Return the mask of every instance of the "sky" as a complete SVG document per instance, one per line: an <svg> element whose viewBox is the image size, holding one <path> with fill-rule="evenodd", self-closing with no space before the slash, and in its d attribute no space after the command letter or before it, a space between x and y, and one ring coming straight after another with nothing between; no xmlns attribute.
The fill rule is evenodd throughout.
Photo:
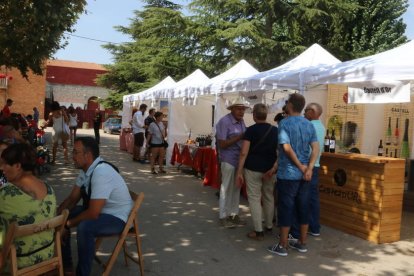
<svg viewBox="0 0 414 276"><path fill-rule="evenodd" d="M101 64L108 64L113 63L112 56L107 50L100 47L108 42L119 43L130 41L129 37L115 30L113 26L128 26L130 23L130 19L134 17L134 10L142 10L143 2L136 0L117 0L116 2L105 0L88 0L86 9L87 13L81 15L78 21L74 27L76 31L69 35L68 44L65 48L58 51L54 56L57 59L77 61L90 62ZM409 7L406 13L403 17L404 21L407 25L406 34L410 40L414 39L414 0L409 0ZM180 1L175 1L175 3L187 5L191 0L182 0Z"/></svg>

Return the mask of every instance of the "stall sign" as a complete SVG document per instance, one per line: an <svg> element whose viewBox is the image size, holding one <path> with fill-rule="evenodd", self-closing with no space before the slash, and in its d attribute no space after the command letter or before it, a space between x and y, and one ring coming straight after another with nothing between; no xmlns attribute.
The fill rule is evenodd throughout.
<svg viewBox="0 0 414 276"><path fill-rule="evenodd" d="M377 82L371 81L373 82L368 82L349 85L348 88L348 103L397 103L410 102L410 83L407 81L397 81Z"/></svg>

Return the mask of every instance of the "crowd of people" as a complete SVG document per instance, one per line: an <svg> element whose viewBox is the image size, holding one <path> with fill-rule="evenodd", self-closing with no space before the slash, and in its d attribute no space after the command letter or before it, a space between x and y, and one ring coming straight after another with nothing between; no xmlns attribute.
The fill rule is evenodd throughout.
<svg viewBox="0 0 414 276"><path fill-rule="evenodd" d="M230 228L247 223L239 215L240 188L246 184L254 230L247 232L247 238L263 241L265 234L273 234L275 206L277 206L276 224L279 228L279 241L267 249L272 253L287 257L289 247L307 253L306 239L308 234L320 235L319 215L318 174L320 151L325 129L319 119L323 109L316 103L309 103L304 110L305 117L301 115L305 105L305 98L299 94L292 94L286 102L284 113L275 117L278 127L267 123L268 110L265 104L256 104L253 108L254 125L246 127L243 118L247 105L239 98L229 107L230 113L220 119L216 127L217 148L220 159L222 177L219 204L219 220L222 227ZM63 235L62 254L66 275L74 275L70 237L70 228L76 228L78 249L78 262L75 275L90 275L95 248L95 237L121 233L133 204L126 185L116 166L100 158L99 137L76 137L77 118L73 110L69 108L68 112L57 103L52 103L52 110L46 123L53 126L53 153L52 162L54 162L58 145L62 144L65 161L69 163L68 152L68 142L73 143L72 160L80 171L71 192L59 206L53 188L37 177L34 171L36 164L36 155L34 146L24 138L20 117L9 111L13 101L9 100L3 109L1 118L0 165L2 170L0 196L0 248L9 224L16 220L21 224L41 222L61 213L65 208L70 211ZM149 117L143 118L148 106L143 103L133 115L131 123L135 139L133 160L142 162L147 154L140 154L144 143L149 150L151 174L165 173L164 164L167 131L163 121L163 113L154 109L149 109ZM51 257L53 253L52 232L29 238L23 238L17 242L19 267L23 267ZM34 114L26 119L27 125L37 125L39 116L33 108ZM8 266L0 256L0 269ZM96 115L95 121L100 122L100 116ZM155 170L156 160L160 169Z"/></svg>
<svg viewBox="0 0 414 276"><path fill-rule="evenodd" d="M26 117L24 124L20 116L16 115L10 111L13 101L8 100L2 112L0 120L0 166L1 170L0 181L0 248L4 246L6 234L9 226L13 221L23 225L43 222L56 216L66 209L69 209L69 216L65 224L62 236L62 253L65 275L90 275L95 251L95 237L118 234L124 229L126 221L133 204L127 185L116 167L100 157L99 142L99 137L76 137L77 117L70 107L68 112L55 101L52 105L48 120L42 127L50 124L53 128L52 142L53 146L53 155L52 162L55 162L57 147L59 143L63 146L65 162L69 162L68 153L68 142L73 143L72 159L75 166L80 171L72 190L68 197L58 206L54 189L36 176L36 169L37 164L36 145L24 135L22 129L26 126L36 123L36 129L39 116L37 109L33 108L34 114ZM19 268L27 267L51 258L54 254L53 231L49 230L36 235L17 238L15 243ZM70 238L70 228L76 228L78 249L78 263L75 271L73 267ZM0 274L7 273L10 269L5 255L0 252Z"/></svg>
<svg viewBox="0 0 414 276"><path fill-rule="evenodd" d="M147 104L141 104L138 110L133 110L132 119L130 123L132 127L132 131L134 136L134 147L132 160L139 163L144 164L146 163L146 159L149 159L151 171L152 174L165 174L164 163L165 156L168 145L166 141L167 133L167 128L163 121L164 115L161 111L157 111L153 108L149 109L149 115L145 118L145 113L147 109ZM145 144L145 154L142 154L142 149ZM157 163L158 165L158 171L154 168Z"/></svg>
<svg viewBox="0 0 414 276"><path fill-rule="evenodd" d="M256 104L253 108L253 117L255 124L246 128L243 118L245 111L248 107L240 97L228 107L230 113L220 119L216 127L217 149L219 154L221 173L221 183L219 205L219 222L223 227L230 228L247 224L239 217L239 206L240 188L245 184L254 229L246 234L248 238L256 240L263 240L265 234L273 234L274 220L279 228L279 240L274 245L267 247L269 252L282 256L288 256L288 247L303 253L307 252L306 242L308 233L314 236L320 235L318 182L319 162L324 137L325 129L319 118L322 113L322 107L316 103L309 103L305 108L305 98L301 95L296 93L290 95L282 112L276 116L277 127L267 123L268 110L265 104ZM278 215L274 218L275 206ZM301 115L304 108L304 117Z"/></svg>

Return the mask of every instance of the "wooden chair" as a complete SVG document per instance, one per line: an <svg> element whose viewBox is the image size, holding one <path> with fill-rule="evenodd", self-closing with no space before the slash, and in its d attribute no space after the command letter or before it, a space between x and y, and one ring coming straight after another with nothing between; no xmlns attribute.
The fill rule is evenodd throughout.
<svg viewBox="0 0 414 276"><path fill-rule="evenodd" d="M64 275L61 251L61 233L68 216L69 212L68 210L64 210L61 215L55 217L40 223L24 225L20 226L15 222L11 224L7 232L4 245L2 252L4 262L9 256L10 260L10 272L12 276L19 275L40 275L52 271L58 270L60 276ZM52 258L28 267L18 269L17 263L16 248L14 244L14 240L21 237L34 235L51 229L55 229L54 236L54 242L55 254Z"/></svg>
<svg viewBox="0 0 414 276"><path fill-rule="evenodd" d="M142 276L144 275L143 260L141 245L141 240L139 235L137 214L142 202L144 198L144 193L142 192L138 195L130 190L131 197L134 203L128 218L125 226L121 234L117 235L107 236L97 238L95 244L95 252L98 250L104 238L112 237L117 237L118 240L114 249L109 259L105 264L95 255L95 259L98 263L102 265L104 269L103 275L109 275L115 262L122 247L123 248L125 264L127 267L128 263L127 260L128 258L138 264L140 268L140 272ZM134 258L128 250L126 243L126 238L133 238L137 248L138 259Z"/></svg>

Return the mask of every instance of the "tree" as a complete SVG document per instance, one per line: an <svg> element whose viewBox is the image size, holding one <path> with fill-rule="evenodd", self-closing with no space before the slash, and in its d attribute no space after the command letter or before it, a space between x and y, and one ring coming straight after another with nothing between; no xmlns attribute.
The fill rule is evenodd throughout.
<svg viewBox="0 0 414 276"><path fill-rule="evenodd" d="M408 41L407 38L404 34L405 33L406 25L403 21L402 16L406 11L408 7L408 0L358 0L357 2L361 7L357 12L356 17L360 20L356 20L354 24L349 28L347 37L349 37L346 50L353 53L351 57L363 57L394 48Z"/></svg>
<svg viewBox="0 0 414 276"><path fill-rule="evenodd" d="M177 79L183 78L194 70L200 67L201 63L197 61L196 55L192 51L192 42L188 31L190 22L180 11L180 6L168 1L148 1L143 11L135 11L135 17L128 27L124 27L118 26L117 29L133 38L133 42L117 45L109 44L104 46L115 56L115 63L107 67L109 72L103 75L98 79L98 83L112 89L114 93L126 94L135 93L151 86L167 76ZM113 105L113 101L104 101L105 106ZM120 102L116 106L121 106Z"/></svg>
<svg viewBox="0 0 414 276"><path fill-rule="evenodd" d="M14 67L18 69L24 77L27 77L27 73L30 69L35 73L41 75L43 67L44 61L49 58L59 49L65 46L60 43L62 37L65 32L73 32L72 27L80 15L83 11L86 4L86 0L71 0L63 1L47 0L25 1L2 0L0 4L0 64L9 68Z"/></svg>

